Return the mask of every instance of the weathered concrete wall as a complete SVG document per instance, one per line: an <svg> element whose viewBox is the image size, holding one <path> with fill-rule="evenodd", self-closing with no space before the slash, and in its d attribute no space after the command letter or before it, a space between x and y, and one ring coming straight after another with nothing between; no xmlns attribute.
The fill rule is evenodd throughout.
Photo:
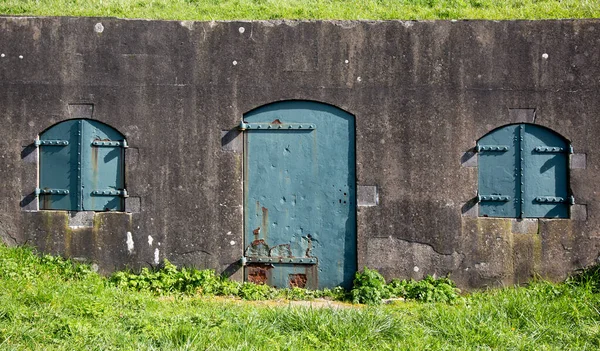
<svg viewBox="0 0 600 351"><path fill-rule="evenodd" d="M596 140L600 132L600 20L561 21L351 22L180 22L82 18L28 18L0 17L0 157L2 161L0 171L0 237L9 244L31 244L45 251L93 261L104 271L147 265L166 258L178 264L215 268L242 277L237 262L243 253L243 156L239 137L228 142L242 115L257 106L288 99L314 100L334 105L356 116L357 181L362 204L377 191L378 205L358 207L358 265L379 269L387 277L422 277L427 274L450 275L463 288L524 282L536 274L557 281L576 269L595 262L600 252L599 154ZM473 148L478 139L498 126L518 122L536 123L551 128L571 141L576 151L571 160L570 185L577 203L572 209L571 218L551 221L477 218L477 168ZM82 112L119 130L127 137L126 174L128 213L98 213L81 219L60 211L36 211L37 153L31 142L43 130L60 121L81 116Z"/></svg>

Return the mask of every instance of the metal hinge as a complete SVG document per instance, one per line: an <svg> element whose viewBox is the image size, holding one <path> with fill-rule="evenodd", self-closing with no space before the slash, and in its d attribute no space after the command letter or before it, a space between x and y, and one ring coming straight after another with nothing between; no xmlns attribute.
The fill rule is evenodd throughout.
<svg viewBox="0 0 600 351"><path fill-rule="evenodd" d="M241 258L242 265L246 265L248 263L280 263L297 264L312 265L317 264L317 258L313 257L304 257L300 258L294 257L261 257L249 256L245 256Z"/></svg>
<svg viewBox="0 0 600 351"><path fill-rule="evenodd" d="M477 145L476 147L476 151L479 152L486 151L503 152L508 151L510 147L505 145Z"/></svg>
<svg viewBox="0 0 600 351"><path fill-rule="evenodd" d="M574 205L575 201L574 196L570 196L566 198L561 197L543 196L539 196L534 198L535 203L536 202L543 203L569 203L570 205Z"/></svg>
<svg viewBox="0 0 600 351"><path fill-rule="evenodd" d="M65 146L69 145L69 141L67 140L44 140L36 139L34 142L35 146L37 147L42 145L45 146Z"/></svg>
<svg viewBox="0 0 600 351"><path fill-rule="evenodd" d="M115 196L128 197L128 193L127 193L126 189L121 190L115 189L108 189L104 190L95 190L91 192L92 195L101 196Z"/></svg>
<svg viewBox="0 0 600 351"><path fill-rule="evenodd" d="M243 131L244 130L305 130L312 130L316 129L316 125L309 123L251 123L241 122L238 128Z"/></svg>
<svg viewBox="0 0 600 351"><path fill-rule="evenodd" d="M38 195L67 195L69 194L69 190L65 189L52 189L44 188L46 189L36 188L35 190L35 194Z"/></svg>
<svg viewBox="0 0 600 351"><path fill-rule="evenodd" d="M91 142L93 146L102 147L120 147L127 148L128 146L126 140L120 141L109 141L95 140Z"/></svg>
<svg viewBox="0 0 600 351"><path fill-rule="evenodd" d="M485 201L505 202L509 202L511 199L511 197L510 196L498 195L478 195L477 200L478 198L478 202Z"/></svg>
<svg viewBox="0 0 600 351"><path fill-rule="evenodd" d="M567 152L572 153L572 147L567 148L559 147L558 147L539 146L534 148L534 151L540 153L562 153Z"/></svg>

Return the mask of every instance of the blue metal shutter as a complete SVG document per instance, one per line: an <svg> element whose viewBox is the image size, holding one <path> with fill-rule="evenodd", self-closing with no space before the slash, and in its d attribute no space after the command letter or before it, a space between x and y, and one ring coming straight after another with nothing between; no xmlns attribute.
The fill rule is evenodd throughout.
<svg viewBox="0 0 600 351"><path fill-rule="evenodd" d="M478 157L478 175L479 191L478 198L480 203L479 210L480 216L489 217L518 217L520 213L520 193L521 189L519 179L520 173L518 159L518 126L512 125L495 130L479 140L477 145Z"/></svg>
<svg viewBox="0 0 600 351"><path fill-rule="evenodd" d="M124 155L123 148L127 145L122 135L111 127L96 121L79 119L65 121L57 124L41 134L37 144L40 148L40 186L37 191L40 197L40 209L84 211L100 211L113 210L122 211L124 207L123 197L127 196L124 187Z"/></svg>
<svg viewBox="0 0 600 351"><path fill-rule="evenodd" d="M570 150L570 146L566 140L559 135L546 128L529 124L521 126L525 132L522 144L523 154L524 193L523 198L523 217L542 218L568 218L569 195L568 190L568 154Z"/></svg>
<svg viewBox="0 0 600 351"><path fill-rule="evenodd" d="M83 135L81 148L82 200L83 211L104 211L111 210L122 211L124 207L123 198L126 194L124 187L124 153L125 141L121 134L107 125L93 120L85 120L83 124Z"/></svg>
<svg viewBox="0 0 600 351"><path fill-rule="evenodd" d="M555 132L541 126L526 124L506 126L493 131L479 140L477 147L479 153L478 168L480 215L492 217L535 218L568 218L568 206L572 199L568 194L568 154L571 148L566 140Z"/></svg>
<svg viewBox="0 0 600 351"><path fill-rule="evenodd" d="M39 140L35 142L39 148L39 185L38 192L40 209L51 210L76 210L78 202L77 196L78 192L78 178L77 165L79 157L78 153L79 125L77 121L71 120L57 124L40 135Z"/></svg>

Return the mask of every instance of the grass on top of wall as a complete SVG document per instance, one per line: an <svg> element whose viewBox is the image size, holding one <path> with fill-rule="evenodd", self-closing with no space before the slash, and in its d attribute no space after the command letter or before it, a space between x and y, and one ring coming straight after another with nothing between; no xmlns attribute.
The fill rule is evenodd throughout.
<svg viewBox="0 0 600 351"><path fill-rule="evenodd" d="M57 258L36 256L30 249L0 247L0 350L282 350L504 350L598 350L600 346L600 273L596 268L562 285L536 281L527 287L499 289L462 296L456 304L438 303L402 302L381 306L363 306L341 305L336 308L312 308L293 305L286 301L245 302L240 300L175 293L158 295L145 291L139 292L119 287L82 266Z"/></svg>
<svg viewBox="0 0 600 351"><path fill-rule="evenodd" d="M571 18L600 18L600 1L596 0L0 0L0 14L10 15L63 16L90 16L182 20L249 20L294 19L384 20L397 19L409 20L432 19L548 19Z"/></svg>

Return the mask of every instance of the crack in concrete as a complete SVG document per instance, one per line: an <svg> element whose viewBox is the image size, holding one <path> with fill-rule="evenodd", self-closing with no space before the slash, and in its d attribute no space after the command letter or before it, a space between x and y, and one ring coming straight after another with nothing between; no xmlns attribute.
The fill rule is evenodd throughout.
<svg viewBox="0 0 600 351"><path fill-rule="evenodd" d="M2 236L6 236L8 237L14 241L15 245L17 245L19 244L18 240L7 231L3 230L2 232L4 235ZM2 221L0 221L0 227L1 229L4 225L4 222Z"/></svg>
<svg viewBox="0 0 600 351"><path fill-rule="evenodd" d="M439 251L431 244L414 240L410 240L401 238L393 237L374 237L372 238L381 239L390 239L390 238L401 241L411 244L417 244L425 246L427 246L433 250L436 254L443 256L452 256L455 254L463 255L463 254L457 251L453 250L453 252L451 253L443 253Z"/></svg>

